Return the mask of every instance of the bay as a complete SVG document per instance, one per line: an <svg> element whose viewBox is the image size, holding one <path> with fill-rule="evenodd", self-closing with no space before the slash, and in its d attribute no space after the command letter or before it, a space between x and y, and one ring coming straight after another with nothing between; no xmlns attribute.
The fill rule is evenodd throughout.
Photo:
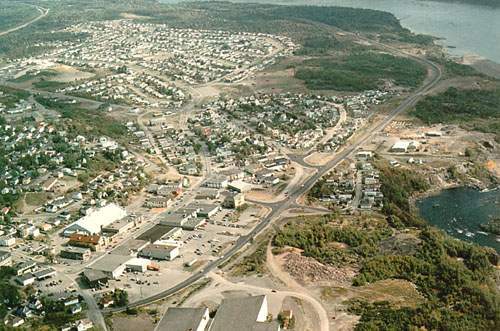
<svg viewBox="0 0 500 331"><path fill-rule="evenodd" d="M487 192L482 192L472 188L464 187L450 189L444 190L438 194L421 199L416 204L421 216L428 222L433 225L440 228L454 237L481 245L491 247L500 252L500 242L497 241L497 236L490 234L486 234L479 228L480 224L486 223L492 218L496 218L500 217L500 189Z"/></svg>
<svg viewBox="0 0 500 331"><path fill-rule="evenodd" d="M456 56L471 55L479 56L500 64L500 8L493 8L485 6L461 3L427 1L419 0L254 0L248 1L238 0L232 2L251 2L296 5L310 5L339 6L379 10L392 13L398 18L403 26L416 33L430 35L443 39L437 42L445 46L449 46L449 53Z"/></svg>

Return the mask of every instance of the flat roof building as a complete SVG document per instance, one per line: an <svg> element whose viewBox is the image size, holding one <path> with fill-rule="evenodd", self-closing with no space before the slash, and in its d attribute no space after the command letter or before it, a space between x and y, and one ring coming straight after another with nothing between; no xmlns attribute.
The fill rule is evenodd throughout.
<svg viewBox="0 0 500 331"><path fill-rule="evenodd" d="M126 269L133 271L141 272L145 272L148 268L148 267L151 263L151 261L147 259L141 258L133 258L127 262L126 263Z"/></svg>
<svg viewBox="0 0 500 331"><path fill-rule="evenodd" d="M88 267L89 268L97 271L101 271L103 273L111 279L116 279L120 277L124 272L126 268L126 263L132 258L129 256L120 255L112 254L107 254Z"/></svg>
<svg viewBox="0 0 500 331"><path fill-rule="evenodd" d="M33 273L33 274L37 280L41 280L52 277L52 276L56 275L56 270L53 268L50 267L45 269L39 270Z"/></svg>
<svg viewBox="0 0 500 331"><path fill-rule="evenodd" d="M60 256L64 258L77 260L81 260L86 261L90 259L91 254L91 250L88 248L69 246L63 248L60 252Z"/></svg>
<svg viewBox="0 0 500 331"><path fill-rule="evenodd" d="M0 267L3 266L11 266L12 264L12 257L10 252L4 251L0 251Z"/></svg>
<svg viewBox="0 0 500 331"><path fill-rule="evenodd" d="M124 217L123 219L117 220L106 226L103 226L102 229L103 234L108 235L115 235L119 233L122 233L134 227L135 223L130 217Z"/></svg>
<svg viewBox="0 0 500 331"><path fill-rule="evenodd" d="M150 244L140 251L137 255L140 257L159 260L166 260L171 261L179 255L179 249L177 246Z"/></svg>

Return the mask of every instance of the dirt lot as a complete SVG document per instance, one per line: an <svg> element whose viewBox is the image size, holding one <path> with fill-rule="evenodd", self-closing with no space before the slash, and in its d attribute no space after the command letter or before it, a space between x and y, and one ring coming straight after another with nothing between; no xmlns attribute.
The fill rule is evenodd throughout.
<svg viewBox="0 0 500 331"><path fill-rule="evenodd" d="M313 166L322 166L329 162L335 155L335 153L317 152L312 153L312 154L305 158L305 161L309 164Z"/></svg>
<svg viewBox="0 0 500 331"><path fill-rule="evenodd" d="M124 314L117 315L112 318L112 330L127 331L139 331L137 330L145 331L149 331L154 330L155 325L153 320L149 314L145 313L143 313L136 315L128 316Z"/></svg>
<svg viewBox="0 0 500 331"><path fill-rule="evenodd" d="M77 80L89 79L95 76L93 73L85 72L79 70L69 66L65 65L58 65L49 69L56 71L58 75L50 79L51 80L66 83L73 82Z"/></svg>

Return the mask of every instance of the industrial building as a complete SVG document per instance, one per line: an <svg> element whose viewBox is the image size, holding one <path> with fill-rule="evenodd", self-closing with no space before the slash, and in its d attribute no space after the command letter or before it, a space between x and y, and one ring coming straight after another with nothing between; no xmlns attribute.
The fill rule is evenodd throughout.
<svg viewBox="0 0 500 331"><path fill-rule="evenodd" d="M419 145L419 143L415 141L408 141L402 140L397 142L391 147L390 151L396 153L405 153L409 151L414 151L418 149Z"/></svg>
<svg viewBox="0 0 500 331"><path fill-rule="evenodd" d="M142 258L133 258L126 262L125 265L127 270L139 272L144 272L148 270L148 266L150 266L151 262L150 260Z"/></svg>
<svg viewBox="0 0 500 331"><path fill-rule="evenodd" d="M162 260L166 260L171 261L179 255L179 249L177 246L163 245L151 244L142 249L137 256L151 259Z"/></svg>
<svg viewBox="0 0 500 331"><path fill-rule="evenodd" d="M107 254L88 267L89 268L95 271L100 271L110 279L116 279L120 277L124 273L126 269L126 263L132 258L129 256L120 255L112 254Z"/></svg>

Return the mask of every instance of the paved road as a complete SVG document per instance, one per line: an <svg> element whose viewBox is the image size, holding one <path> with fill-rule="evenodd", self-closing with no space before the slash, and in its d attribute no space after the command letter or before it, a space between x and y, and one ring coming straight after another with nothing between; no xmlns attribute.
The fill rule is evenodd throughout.
<svg viewBox="0 0 500 331"><path fill-rule="evenodd" d="M152 296L130 303L128 307L133 308L144 306L169 296L193 284L199 280L206 277L208 273L215 269L229 260L236 253L248 244L274 220L278 218L288 209L297 205L297 199L310 190L315 183L325 174L345 159L353 154L358 148L369 140L373 135L386 127L398 115L413 106L416 102L420 98L431 89L440 81L442 74L440 68L435 64L429 60L405 53L395 48L369 40L374 44L395 53L409 57L424 65L430 69L430 76L424 84L417 90L405 99L399 106L394 109L381 121L377 123L349 146L340 151L333 159L323 166L317 167L318 171L316 172L300 186L291 191L287 199L283 201L266 204L262 204L272 210L261 221L248 235L240 237L226 254L208 264L201 270L171 288L160 292ZM107 309L103 312L116 312L123 311L127 308L117 308Z"/></svg>
<svg viewBox="0 0 500 331"><path fill-rule="evenodd" d="M40 13L40 15L33 19L27 22L13 28L0 32L0 36L6 35L26 27L43 18L49 13L50 9L43 8L38 6L34 6Z"/></svg>

